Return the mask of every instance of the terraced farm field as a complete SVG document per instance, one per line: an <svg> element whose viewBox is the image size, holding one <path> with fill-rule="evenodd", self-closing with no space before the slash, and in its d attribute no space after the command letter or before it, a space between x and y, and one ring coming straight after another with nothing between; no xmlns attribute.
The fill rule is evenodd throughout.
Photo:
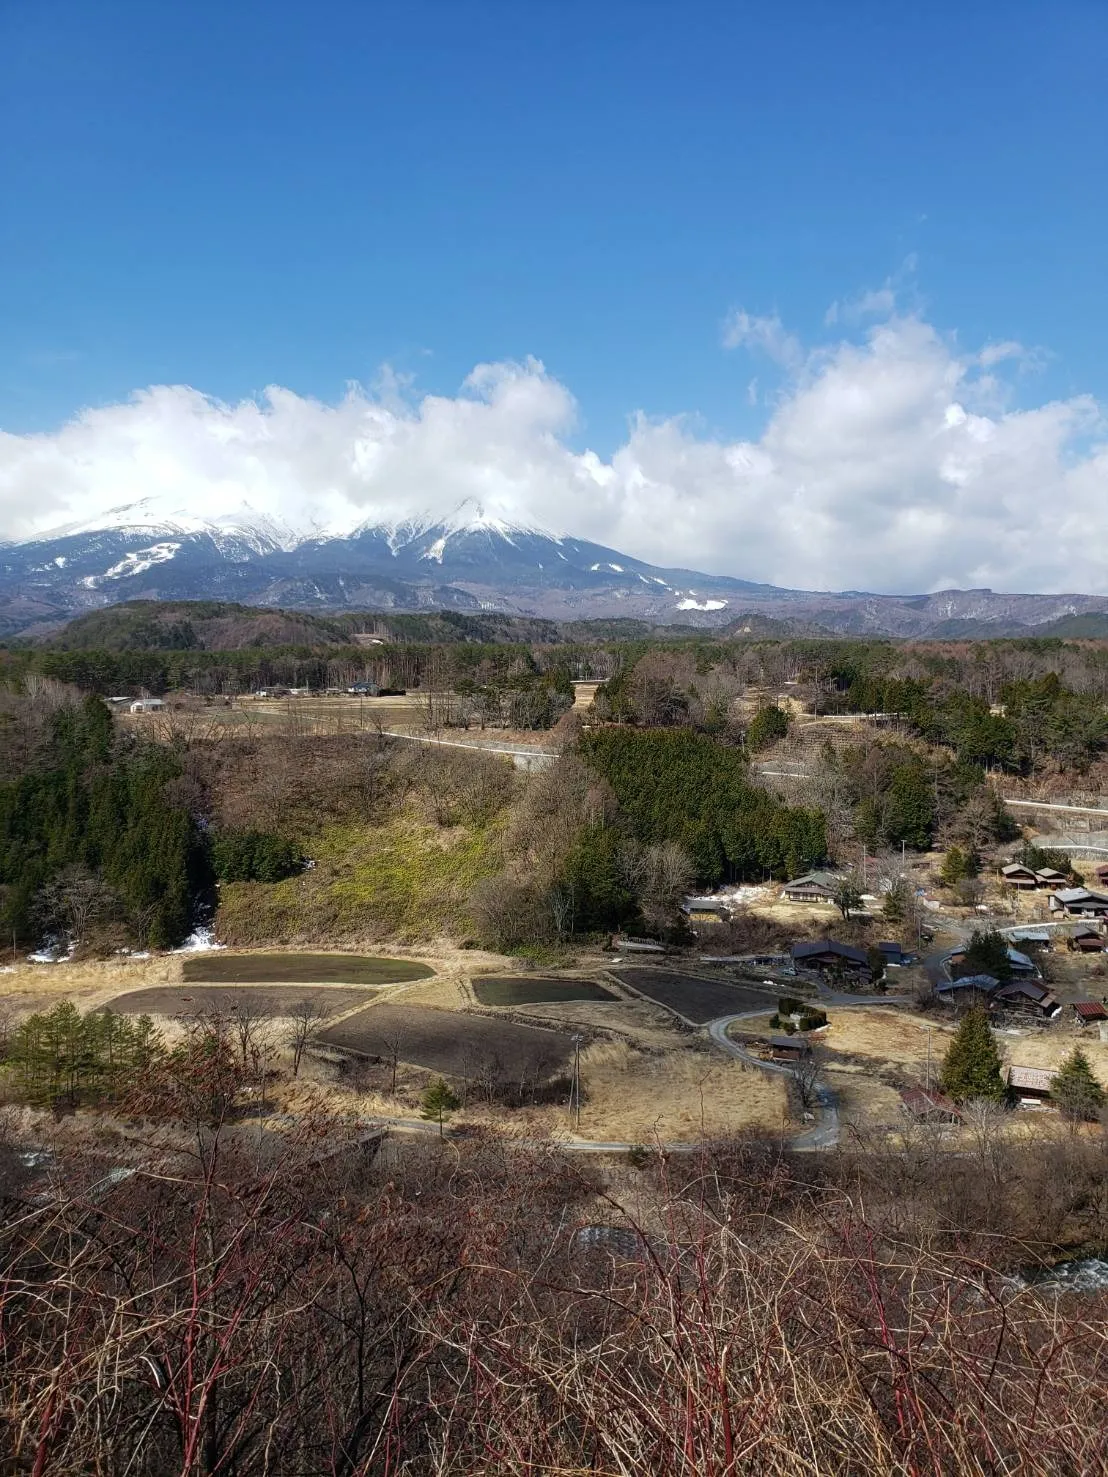
<svg viewBox="0 0 1108 1477"><path fill-rule="evenodd" d="M413 961L359 955L331 954L256 953L240 954L214 950L186 958L181 976L188 982L223 984L338 984L374 986L419 980L431 977L434 971L427 966Z"/></svg>
<svg viewBox="0 0 1108 1477"><path fill-rule="evenodd" d="M703 979L669 970L641 967L620 970L618 977L644 996L696 1024L702 1024L717 1018L746 1011L776 1009L776 997L748 986Z"/></svg>
<svg viewBox="0 0 1108 1477"><path fill-rule="evenodd" d="M525 1071L531 1076L552 1075L568 1062L573 1048L569 1035L475 1015L416 1006L396 1005L378 1005L360 1012L324 1031L319 1038L323 1043L369 1056L390 1056L395 1046L399 1060L451 1076L471 1075L488 1063L496 1063L498 1075L510 1076Z"/></svg>
<svg viewBox="0 0 1108 1477"><path fill-rule="evenodd" d="M338 986L279 985L266 987L184 985L149 987L119 995L104 1007L119 1014L141 1014L167 1016L192 1015L204 1012L232 1013L246 1004L253 1012L281 1016L305 999L321 1005L332 1015L338 1015L359 1005L368 1005L375 997L376 991Z"/></svg>
<svg viewBox="0 0 1108 1477"><path fill-rule="evenodd" d="M581 1001L608 1002L616 1000L617 996L603 985L590 981L559 978L488 976L473 979L474 993L481 1004L488 1006L508 1007Z"/></svg>

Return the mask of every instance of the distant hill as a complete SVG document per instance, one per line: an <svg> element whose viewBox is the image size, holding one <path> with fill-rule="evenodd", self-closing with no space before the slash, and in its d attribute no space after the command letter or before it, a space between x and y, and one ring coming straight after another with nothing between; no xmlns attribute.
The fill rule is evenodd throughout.
<svg viewBox="0 0 1108 1477"><path fill-rule="evenodd" d="M398 613L349 612L328 616L278 609L263 609L233 602L144 600L121 603L77 617L61 627L44 631L34 643L65 651L218 651L297 646L320 648L387 643L465 643L547 645L644 640L657 633L671 640L700 638L706 633L693 627L662 625L628 619L604 619L567 622L494 614L471 615L452 612Z"/></svg>

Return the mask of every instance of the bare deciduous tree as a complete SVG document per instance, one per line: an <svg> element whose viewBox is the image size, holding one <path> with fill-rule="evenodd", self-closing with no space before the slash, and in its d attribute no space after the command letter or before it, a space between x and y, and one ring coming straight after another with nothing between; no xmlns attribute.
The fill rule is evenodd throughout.
<svg viewBox="0 0 1108 1477"><path fill-rule="evenodd" d="M293 1078L298 1076L304 1053L332 1013L325 1002L317 998L306 998L291 1005L288 1014L290 1026L288 1041L293 1053Z"/></svg>

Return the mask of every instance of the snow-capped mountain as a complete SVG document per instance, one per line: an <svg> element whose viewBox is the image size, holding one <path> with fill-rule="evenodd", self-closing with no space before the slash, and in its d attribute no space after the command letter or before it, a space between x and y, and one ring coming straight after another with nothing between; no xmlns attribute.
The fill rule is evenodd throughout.
<svg viewBox="0 0 1108 1477"><path fill-rule="evenodd" d="M47 627L89 609L130 599L218 600L302 609L484 610L567 619L624 616L660 623L724 626L747 612L798 620L849 632L907 634L982 626L995 630L1024 629L1069 615L1108 610L1108 598L1077 595L1029 596L953 591L919 597L812 593L651 565L589 541L513 522L476 502L395 522L369 520L353 526L295 526L243 504L212 520L150 498L18 543L0 544L0 635Z"/></svg>

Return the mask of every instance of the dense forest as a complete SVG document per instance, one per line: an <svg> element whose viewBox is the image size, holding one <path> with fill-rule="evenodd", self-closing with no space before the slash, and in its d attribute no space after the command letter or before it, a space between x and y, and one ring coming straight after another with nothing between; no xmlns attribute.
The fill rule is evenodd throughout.
<svg viewBox="0 0 1108 1477"><path fill-rule="evenodd" d="M5 937L20 943L50 937L101 936L102 942L160 947L178 944L191 928L195 901L209 877L206 849L197 818L173 789L182 769L177 755L163 746L138 744L115 731L111 714L101 701L43 682L21 696L6 693L0 713L0 897L0 921Z"/></svg>

